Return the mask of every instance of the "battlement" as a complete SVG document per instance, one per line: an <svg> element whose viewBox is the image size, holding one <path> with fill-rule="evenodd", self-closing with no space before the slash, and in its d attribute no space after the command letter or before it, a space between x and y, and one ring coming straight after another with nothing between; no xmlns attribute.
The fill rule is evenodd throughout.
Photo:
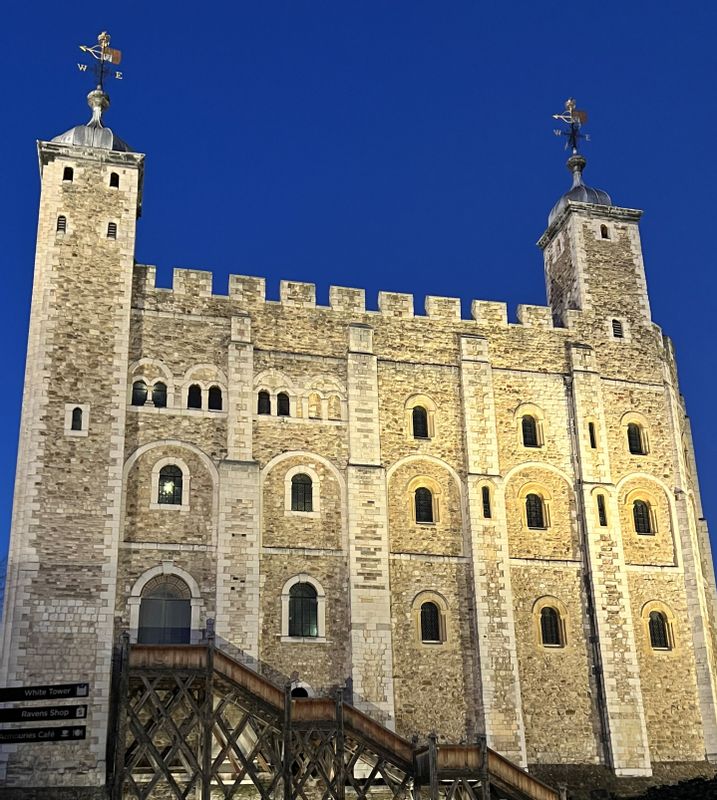
<svg viewBox="0 0 717 800"><path fill-rule="evenodd" d="M229 275L228 295L212 294L212 272L202 270L174 268L172 288L164 289L156 287L156 266L136 264L134 274L135 297L141 298L154 291L161 292L164 298L174 295L182 297L208 298L231 301L244 310L252 310L267 304L279 305L299 309L329 310L345 314L389 317L397 320L432 319L457 323L473 321L482 326L505 328L518 326L545 329L566 329L554 324L552 309L547 306L519 304L516 311L517 323L508 323L508 308L505 302L478 300L471 301L471 316L467 319L461 314L461 298L426 295L423 305L424 314L415 314L416 300L413 294L379 291L377 298L378 311L367 309L365 289L337 286L329 287L329 306L316 305L316 284L282 279L279 288L279 302L266 299L266 280L260 276ZM581 311L571 311L568 315L568 328L574 328L581 318Z"/></svg>

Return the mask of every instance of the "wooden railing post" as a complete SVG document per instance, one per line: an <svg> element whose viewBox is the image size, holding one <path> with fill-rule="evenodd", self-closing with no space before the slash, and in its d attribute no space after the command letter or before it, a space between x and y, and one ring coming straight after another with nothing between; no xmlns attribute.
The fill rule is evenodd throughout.
<svg viewBox="0 0 717 800"><path fill-rule="evenodd" d="M283 794L284 800L291 800L292 796L291 775L292 758L291 735L291 716L292 706L291 683L287 682L284 689L284 709L283 732L283 756L282 760L283 782Z"/></svg>
<svg viewBox="0 0 717 800"><path fill-rule="evenodd" d="M120 649L117 667L119 672L116 684L116 698L115 722L113 734L114 746L112 800L121 800L125 774L125 758L127 723L127 707L129 700L129 635L126 631L121 634L120 641Z"/></svg>
<svg viewBox="0 0 717 800"><path fill-rule="evenodd" d="M439 787L437 755L437 735L432 731L428 736L429 773L430 785L430 800L439 800Z"/></svg>
<svg viewBox="0 0 717 800"><path fill-rule="evenodd" d="M490 800L491 793L490 790L490 780L488 758L487 736L484 735L479 738L479 743L481 754L481 792L482 800Z"/></svg>
<svg viewBox="0 0 717 800"><path fill-rule="evenodd" d="M215 638L214 619L207 619L206 637L207 647L203 711L202 777L202 800L211 800L211 775L214 714L213 707L214 661Z"/></svg>
<svg viewBox="0 0 717 800"><path fill-rule="evenodd" d="M345 763L346 765L345 750L344 723L343 689L339 688L336 693L336 748L334 764L334 769L337 800L344 800L345 794L346 774Z"/></svg>

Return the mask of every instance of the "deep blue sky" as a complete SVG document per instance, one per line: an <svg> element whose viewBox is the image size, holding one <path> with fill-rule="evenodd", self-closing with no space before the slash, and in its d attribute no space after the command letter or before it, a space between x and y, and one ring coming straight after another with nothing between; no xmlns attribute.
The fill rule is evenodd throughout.
<svg viewBox="0 0 717 800"><path fill-rule="evenodd" d="M147 154L144 211L138 230L137 260L158 265L160 283L168 286L172 266L212 269L216 291L225 292L228 273L266 275L269 297L276 298L281 277L316 282L319 302L326 302L329 284L365 287L370 308L379 289L415 293L419 310L425 294L461 296L467 309L471 298L506 300L510 305L545 302L541 254L535 245L552 204L570 183L561 142L552 135L552 116L572 94L590 114L587 181L610 192L615 204L645 209L642 232L653 317L676 342L682 387L691 413L707 516L716 510L717 442L713 435L715 258L714 243L715 167L711 141L717 128L715 6L704 2L491 3L463 0L306 0L217 3L50 3L45 0L6 7L0 32L3 108L1 215L4 259L0 313L5 321L3 423L0 429L0 552L8 537L32 275L39 186L35 139L47 139L88 118L85 96L91 85L77 70L78 44L92 44L104 28L124 54L124 81L110 84L113 105L105 121L136 149Z"/></svg>

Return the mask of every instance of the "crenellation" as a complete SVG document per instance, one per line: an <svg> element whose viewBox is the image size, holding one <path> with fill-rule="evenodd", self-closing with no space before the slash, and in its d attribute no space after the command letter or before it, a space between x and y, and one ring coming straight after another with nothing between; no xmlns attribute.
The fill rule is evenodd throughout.
<svg viewBox="0 0 717 800"><path fill-rule="evenodd" d="M364 314L366 310L365 301L365 289L359 289L336 286L330 286L329 291L329 302L331 310L355 314Z"/></svg>
<svg viewBox="0 0 717 800"><path fill-rule="evenodd" d="M301 307L302 308L312 308L316 306L316 284L285 280L280 281L280 302L285 305Z"/></svg>
<svg viewBox="0 0 717 800"><path fill-rule="evenodd" d="M474 320L482 325L491 326L507 326L508 320L507 304L502 302L473 300L471 304L471 314Z"/></svg>
<svg viewBox="0 0 717 800"><path fill-rule="evenodd" d="M544 329L549 329L554 328L552 314L552 309L548 306L540 306L521 304L517 306L517 319L519 324Z"/></svg>
<svg viewBox="0 0 717 800"><path fill-rule="evenodd" d="M230 298L235 300L242 305L251 306L264 303L266 299L266 278L231 274L229 277L228 289Z"/></svg>
<svg viewBox="0 0 717 800"><path fill-rule="evenodd" d="M426 296L425 301L425 312L429 317L447 320L457 321L461 321L461 302L459 298L432 296Z"/></svg>
<svg viewBox="0 0 717 800"><path fill-rule="evenodd" d="M178 295L185 295L193 297L212 297L213 272L193 269L174 268L173 272L172 291Z"/></svg>
<svg viewBox="0 0 717 800"><path fill-rule="evenodd" d="M381 314L391 317L402 318L412 318L414 315L414 298L412 294L406 294L391 292L380 291L378 294L378 308Z"/></svg>

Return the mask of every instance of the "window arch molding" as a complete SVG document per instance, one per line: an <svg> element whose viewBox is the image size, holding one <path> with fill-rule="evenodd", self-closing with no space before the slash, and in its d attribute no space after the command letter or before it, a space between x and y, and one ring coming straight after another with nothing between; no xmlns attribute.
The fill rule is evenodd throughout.
<svg viewBox="0 0 717 800"><path fill-rule="evenodd" d="M288 579L284 584L281 591L281 642L307 641L314 642L326 642L325 622L326 618L326 595L322 585L317 579L307 573L299 573ZM307 637L297 637L289 635L289 614L290 594L292 587L300 583L306 583L313 587L316 593L317 605L317 636Z"/></svg>
<svg viewBox="0 0 717 800"><path fill-rule="evenodd" d="M448 640L448 622L449 607L448 603L443 595L434 590L422 590L414 596L411 606L411 614L415 639L420 646L433 647L445 644ZM424 640L423 635L421 614L424 603L432 603L437 607L439 614L439 639Z"/></svg>
<svg viewBox="0 0 717 800"><path fill-rule="evenodd" d="M624 502L630 513L630 518L632 519L635 502L641 501L647 505L649 516L649 526L651 530L637 533L648 533L653 535L659 532L658 522L660 505L658 494L642 487L636 487L630 491L625 495ZM633 533L635 531L633 526Z"/></svg>
<svg viewBox="0 0 717 800"><path fill-rule="evenodd" d="M408 397L404 405L405 426L406 438L410 440L427 441L436 437L436 416L437 406L430 396L423 394L414 394ZM421 407L425 409L426 414L427 436L421 436L417 437L414 428L414 408Z"/></svg>
<svg viewBox="0 0 717 800"><path fill-rule="evenodd" d="M257 401L259 392L264 391L269 394L271 406L269 415L259 415L275 417L279 416L277 396L281 393L288 395L289 401L289 415L283 418L292 418L298 416L298 410L300 403L300 395L292 381L280 371L273 369L268 369L254 376L253 384L254 406L254 415L258 416Z"/></svg>
<svg viewBox="0 0 717 800"><path fill-rule="evenodd" d="M148 393L145 407L152 407L152 389L156 383L164 383L167 389L167 407L174 406L174 399L175 385L173 376L171 372L161 360L144 358L129 364L128 402L131 406L133 384L138 381L144 382L147 387Z"/></svg>
<svg viewBox="0 0 717 800"><path fill-rule="evenodd" d="M566 647L568 640L569 626L568 628L569 618L568 609L560 599L554 596L549 595L545 595L537 598L532 607L533 621L536 645L543 651L556 650L561 650ZM546 644L543 642L542 621L542 613L544 608L552 608L557 612L559 629L560 644Z"/></svg>
<svg viewBox="0 0 717 800"><path fill-rule="evenodd" d="M525 529L529 529L526 504L528 495L536 495L542 500L543 524L542 529L548 529L551 525L551 512L552 496L546 487L541 483L530 481L522 485L518 492L518 499L520 504L522 524ZM530 528L530 530L536 530L539 528Z"/></svg>
<svg viewBox="0 0 717 800"><path fill-rule="evenodd" d="M285 516L299 515L303 517L316 518L321 516L320 501L321 493L320 489L321 485L321 480L315 469L305 464L300 464L291 468L285 473L284 480L284 488L285 492L284 497L284 512ZM292 480L296 475L306 474L312 480L312 511L292 511Z"/></svg>
<svg viewBox="0 0 717 800"><path fill-rule="evenodd" d="M523 447L527 449L538 449L545 446L546 436L546 430L545 413L540 407L532 403L521 403L514 413L514 422L519 443ZM535 429L537 445L525 445L523 431L523 417L532 417L535 422Z"/></svg>
<svg viewBox="0 0 717 800"><path fill-rule="evenodd" d="M179 457L175 456L169 456L160 459L153 464L151 475L151 483L150 510L173 510L185 512L189 511L190 505L189 501L191 476L189 468L185 461ZM181 504L171 503L159 503L158 499L160 475L162 468L168 466L175 466L181 470L182 474L182 500Z"/></svg>
<svg viewBox="0 0 717 800"><path fill-rule="evenodd" d="M405 489L410 510L410 517L414 524L435 524L440 522L441 506L441 498L442 490L440 485L434 478L424 475L417 475L410 480ZM432 520L429 522L419 522L416 517L416 507L415 494L418 489L426 489L430 491L432 504Z"/></svg>
<svg viewBox="0 0 717 800"><path fill-rule="evenodd" d="M649 455L650 451L649 422L646 416L639 412L631 411L624 414L621 418L620 422L623 438L623 447L628 456ZM629 425L638 425L640 436L641 453L632 453L630 449L630 444L628 431Z"/></svg>
<svg viewBox="0 0 717 800"><path fill-rule="evenodd" d="M659 654L663 656L671 654L677 649L677 640L675 635L676 625L676 617L670 606L659 600L650 600L643 605L640 616L642 621L645 640L645 650L653 654ZM657 612L663 616L665 622L668 647L655 647L652 643L650 628L650 616L653 612Z"/></svg>
<svg viewBox="0 0 717 800"><path fill-rule="evenodd" d="M139 628L140 608L145 587L155 578L164 576L168 578L175 577L180 579L187 587L190 595L190 643L195 644L201 640L200 622L203 603L198 585L192 575L179 567L174 565L172 561L165 561L160 565L147 569L133 584L128 600L129 616L129 634L131 643L136 643L138 639Z"/></svg>

